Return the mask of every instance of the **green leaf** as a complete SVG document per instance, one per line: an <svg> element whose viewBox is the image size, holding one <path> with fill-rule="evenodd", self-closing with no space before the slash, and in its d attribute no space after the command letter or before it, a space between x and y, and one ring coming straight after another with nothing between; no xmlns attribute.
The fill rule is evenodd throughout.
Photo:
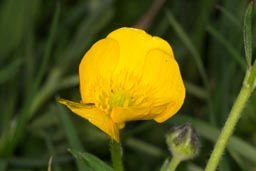
<svg viewBox="0 0 256 171"><path fill-rule="evenodd" d="M97 157L91 154L86 152L87 153L83 152L84 153L74 150L75 149L70 149L68 150L76 159L84 161L89 168L93 171L113 171L113 169L107 164L101 160Z"/></svg>
<svg viewBox="0 0 256 171"><path fill-rule="evenodd" d="M252 55L252 21L251 23L252 17L253 5L253 1L251 1L248 6L245 13L244 20L243 34L244 40L245 55L246 57L248 67L252 66L251 65Z"/></svg>

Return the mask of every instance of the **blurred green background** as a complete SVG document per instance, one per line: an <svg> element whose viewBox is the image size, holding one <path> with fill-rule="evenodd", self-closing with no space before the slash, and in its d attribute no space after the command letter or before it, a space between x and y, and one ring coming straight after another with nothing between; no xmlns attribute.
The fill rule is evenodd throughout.
<svg viewBox="0 0 256 171"><path fill-rule="evenodd" d="M76 101L80 101L78 73L78 65L83 55L94 42L104 37L111 31L117 28L126 26L141 28L153 35L157 35L167 40L172 46L183 76L187 90L186 100L181 110L172 118L162 124L158 124L152 121L140 121L128 123L125 129L121 133L124 150L124 163L127 171L151 171L158 170L166 158L170 155L165 144L165 134L171 126L178 125L187 122L191 122L201 138L202 143L200 153L194 160L182 163L179 167L178 171L199 171L203 170L221 128L227 116L235 98L241 86L246 67L243 43L243 18L246 7L249 1L243 0L175 0L83 0L1 0L0 5L0 171L45 171L48 167L48 160L52 157L51 171L84 171L89 170L83 162L76 159L66 150L70 148L91 153L110 164L110 156L107 136L85 120L73 114L63 106L56 103L56 97L62 97ZM254 91L245 110L220 164L219 171L256 171L256 96ZM253 29L253 43L256 39L256 29ZM251 25L256 28L255 17ZM255 43L253 51L255 55Z"/></svg>

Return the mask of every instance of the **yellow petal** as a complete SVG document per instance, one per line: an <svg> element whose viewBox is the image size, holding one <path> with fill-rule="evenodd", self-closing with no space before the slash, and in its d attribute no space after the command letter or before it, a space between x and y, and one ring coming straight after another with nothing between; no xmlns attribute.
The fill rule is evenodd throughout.
<svg viewBox="0 0 256 171"><path fill-rule="evenodd" d="M175 85L174 89L172 93L173 93L172 99L168 105L165 111L153 119L158 122L163 122L165 121L174 115L181 107L184 102L185 96L185 88L181 77L177 77L174 83Z"/></svg>
<svg viewBox="0 0 256 171"><path fill-rule="evenodd" d="M100 110L91 105L86 105L78 103L73 102L68 100L62 99L58 99L59 102L65 105L73 112L86 119L97 127L103 131L111 137L116 141L119 142L119 130L118 125L113 122L107 115Z"/></svg>
<svg viewBox="0 0 256 171"><path fill-rule="evenodd" d="M174 56L172 48L169 44L169 43L159 37L155 36L153 36L152 39L151 45L151 49L158 49L169 55L170 57L174 58Z"/></svg>
<svg viewBox="0 0 256 171"><path fill-rule="evenodd" d="M154 106L162 105L164 104L171 103L180 104L178 105L174 105L173 108L173 112L177 112L184 100L185 96L185 90L183 82L181 76L180 72L179 67L175 59L171 57L167 54L162 51L157 49L153 49L148 53L146 58L143 73L143 77L142 79L145 85L146 84L150 85L152 89L152 91L150 95L151 98L155 99Z"/></svg>
<svg viewBox="0 0 256 171"><path fill-rule="evenodd" d="M178 77L176 81L178 83L180 83L175 85L175 91L173 91L173 97L169 104L168 105L165 111L160 114L154 118L154 120L160 123L165 121L174 115L181 107L184 101L185 95L185 89L183 84L182 83L181 85L182 79L181 77Z"/></svg>
<svg viewBox="0 0 256 171"><path fill-rule="evenodd" d="M170 103L167 107L167 109L165 111L158 115L154 118L153 118L156 122L161 123L165 121L174 115L175 115L178 110L179 110L183 103L183 101L179 100L177 100L177 102Z"/></svg>
<svg viewBox="0 0 256 171"><path fill-rule="evenodd" d="M119 58L119 48L118 44L115 40L111 39L102 39L94 44L84 56L81 62L79 67L80 87L81 94L83 103L91 103L95 102L95 95L94 88L101 87L110 89L111 88L105 86L110 86L111 75L115 68ZM101 84L103 85L98 85Z"/></svg>
<svg viewBox="0 0 256 171"><path fill-rule="evenodd" d="M116 107L112 109L111 117L113 121L117 123L122 122L138 120L148 120L156 118L159 114L160 113L166 109L166 107L164 104L163 106L149 107L151 106L143 107Z"/></svg>
<svg viewBox="0 0 256 171"><path fill-rule="evenodd" d="M125 27L116 30L110 33L107 37L115 40L118 42L120 49L120 58L118 63L118 67L116 70L117 74L120 74L117 72L124 70L131 72L134 72L139 74L142 72L142 68L144 64L145 57L149 50L153 48L161 49L163 51L173 56L172 50L170 46L167 42L162 39L157 37L153 37L142 30L133 28L125 28Z"/></svg>

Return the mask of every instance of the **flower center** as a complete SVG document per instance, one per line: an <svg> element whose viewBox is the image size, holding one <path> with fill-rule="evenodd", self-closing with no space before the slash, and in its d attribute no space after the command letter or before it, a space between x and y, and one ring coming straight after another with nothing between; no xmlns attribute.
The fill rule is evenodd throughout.
<svg viewBox="0 0 256 171"><path fill-rule="evenodd" d="M117 91L119 92L113 92L113 93L110 97L109 102L109 106L111 110L114 107L127 107L131 105L132 105L132 101L133 97L131 97L127 92L121 91Z"/></svg>

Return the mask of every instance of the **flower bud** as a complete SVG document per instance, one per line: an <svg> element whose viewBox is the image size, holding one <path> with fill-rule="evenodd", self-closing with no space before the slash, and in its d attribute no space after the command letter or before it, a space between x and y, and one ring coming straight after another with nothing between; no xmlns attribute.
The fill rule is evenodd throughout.
<svg viewBox="0 0 256 171"><path fill-rule="evenodd" d="M197 154L199 150L200 146L200 141L195 131L192 127L191 123L187 123L182 125L174 127L173 127L167 135L166 138L167 144L172 155L182 161L194 158Z"/></svg>

